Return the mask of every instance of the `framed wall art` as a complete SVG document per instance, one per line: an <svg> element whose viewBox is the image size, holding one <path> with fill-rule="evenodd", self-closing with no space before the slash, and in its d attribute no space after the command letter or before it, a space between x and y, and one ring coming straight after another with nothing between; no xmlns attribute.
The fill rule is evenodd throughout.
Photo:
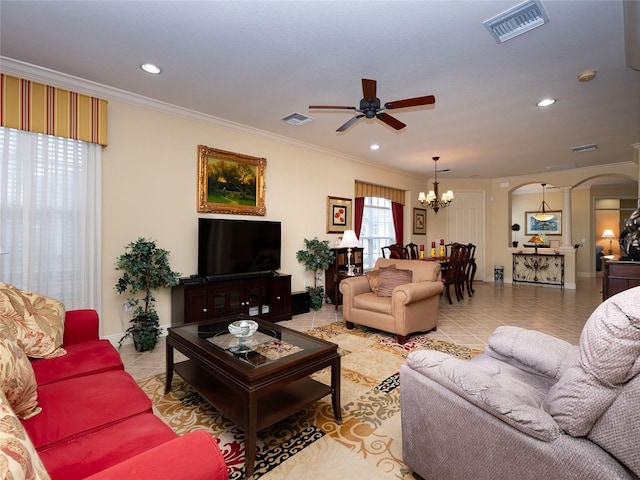
<svg viewBox="0 0 640 480"><path fill-rule="evenodd" d="M545 234L546 235L561 235L562 219L562 211L551 211L555 216L552 220L546 221L540 221L534 218L537 212L525 212L525 235Z"/></svg>
<svg viewBox="0 0 640 480"><path fill-rule="evenodd" d="M426 235L426 209L418 208L413 208L413 234L422 235Z"/></svg>
<svg viewBox="0 0 640 480"><path fill-rule="evenodd" d="M198 192L197 211L201 213L220 213L254 215L262 216L266 214L265 197L265 183L266 159L216 149L198 145Z"/></svg>
<svg viewBox="0 0 640 480"><path fill-rule="evenodd" d="M327 233L342 233L351 228L352 222L352 201L350 198L346 198L327 196Z"/></svg>

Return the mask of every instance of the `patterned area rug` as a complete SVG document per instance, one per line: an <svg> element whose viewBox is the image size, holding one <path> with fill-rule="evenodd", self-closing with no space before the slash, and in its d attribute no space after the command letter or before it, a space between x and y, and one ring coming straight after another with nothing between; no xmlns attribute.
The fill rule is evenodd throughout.
<svg viewBox="0 0 640 480"><path fill-rule="evenodd" d="M292 479L411 479L415 478L402 463L399 384L399 369L410 351L425 349L437 350L466 359L480 352L438 340L430 339L427 334L412 336L405 345L399 345L393 335L364 327L347 330L343 321L311 330L306 333L338 344L341 357L341 394L343 423L339 426L334 419L330 396L325 397L279 423L259 432L257 459L253 479L269 480ZM164 395L164 374L138 382L152 400L157 413L179 434L205 428L217 439L229 470L229 479L244 479L244 433L235 424L221 414L179 377L175 374L171 393ZM330 369L325 369L313 375L316 380L330 384Z"/></svg>

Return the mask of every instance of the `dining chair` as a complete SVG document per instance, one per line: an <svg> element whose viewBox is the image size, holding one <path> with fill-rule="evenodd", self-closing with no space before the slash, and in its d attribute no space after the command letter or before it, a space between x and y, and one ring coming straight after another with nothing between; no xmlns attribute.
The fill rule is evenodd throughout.
<svg viewBox="0 0 640 480"><path fill-rule="evenodd" d="M405 250L406 248L407 259L419 259L419 249L417 244L413 243L410 243L406 245Z"/></svg>

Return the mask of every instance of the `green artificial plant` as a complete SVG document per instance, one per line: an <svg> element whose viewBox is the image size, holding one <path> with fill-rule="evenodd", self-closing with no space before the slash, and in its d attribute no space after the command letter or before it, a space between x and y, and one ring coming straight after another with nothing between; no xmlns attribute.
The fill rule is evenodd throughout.
<svg viewBox="0 0 640 480"><path fill-rule="evenodd" d="M304 239L305 249L297 251L296 255L297 261L305 266L305 271L314 271L314 282L313 286L307 286L305 290L309 293L311 306L315 311L321 308L324 297L324 286L318 286L318 279L321 278L322 272L330 266L334 258L334 253L331 249L329 241L321 241L315 237L312 240Z"/></svg>
<svg viewBox="0 0 640 480"><path fill-rule="evenodd" d="M132 337L136 350L141 351L153 350L161 333L158 314L155 309L155 298L152 291L159 288L171 287L177 284L180 274L171 270L168 259L169 251L157 247L156 241L140 237L134 242L129 243L125 248L125 252L116 259L115 269L123 271L114 288L120 294L125 293L129 295L126 302L133 310L133 316L131 324L119 342L120 347L128 337Z"/></svg>

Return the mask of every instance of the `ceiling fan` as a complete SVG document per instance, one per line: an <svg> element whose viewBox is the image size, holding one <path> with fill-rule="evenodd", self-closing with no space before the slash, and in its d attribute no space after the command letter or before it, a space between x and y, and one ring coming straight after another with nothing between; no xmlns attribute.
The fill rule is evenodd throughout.
<svg viewBox="0 0 640 480"><path fill-rule="evenodd" d="M377 81L370 79L362 79L363 98L361 99L359 108L352 106L310 105L308 109L342 109L353 110L359 113L341 126L336 131L341 132L346 130L356 122L363 117L368 119L377 118L396 130L400 130L407 125L382 110L387 110L434 104L436 98L432 95L388 102L381 106L380 99L376 97Z"/></svg>

